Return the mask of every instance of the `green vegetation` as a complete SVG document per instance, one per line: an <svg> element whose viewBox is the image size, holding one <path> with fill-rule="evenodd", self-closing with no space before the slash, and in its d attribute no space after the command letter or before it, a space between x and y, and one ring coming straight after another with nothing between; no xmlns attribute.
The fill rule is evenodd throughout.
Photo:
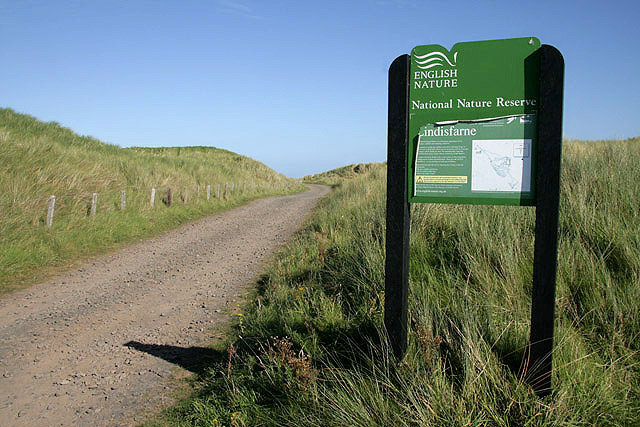
<svg viewBox="0 0 640 427"><path fill-rule="evenodd" d="M40 280L52 268L67 265L81 257L93 255L115 248L119 245L153 235L197 218L239 205L257 197L299 191L303 188L259 162L226 150L206 147L159 148L138 148L124 149L87 137L80 136L55 123L45 123L8 109L0 109L0 273L0 294L23 287L35 280ZM45 225L49 195L56 195L53 227L49 230ZM168 187L173 189L173 207L167 208L163 202ZM98 192L96 216L90 216L91 195ZM151 188L158 188L154 208L150 206ZM225 200L216 200L217 184L221 184ZM120 210L121 191L126 191L126 209ZM211 199L206 201L206 185L211 185ZM185 187L188 202L183 204ZM235 191L230 191L233 182Z"/></svg>
<svg viewBox="0 0 640 427"><path fill-rule="evenodd" d="M382 166L382 163L371 163L367 164L354 164L341 167L318 174L305 176L302 181L313 184L320 184L329 185L333 187L339 186L344 181L355 177L361 174L365 173L373 168Z"/></svg>
<svg viewBox="0 0 640 427"><path fill-rule="evenodd" d="M564 149L562 181L554 377L554 394L540 400L518 376L520 362L528 338L535 208L490 206L414 205L412 209L412 237L410 283L410 340L408 353L400 365L392 361L383 337L385 190L385 166L372 164L365 173L353 175L322 201L308 222L274 261L260 283L258 294L238 323L235 338L202 368L195 369L197 392L165 413L160 424L191 425L391 426L418 425L449 426L640 425L640 230L639 223L640 138L625 141L589 142L568 141Z"/></svg>

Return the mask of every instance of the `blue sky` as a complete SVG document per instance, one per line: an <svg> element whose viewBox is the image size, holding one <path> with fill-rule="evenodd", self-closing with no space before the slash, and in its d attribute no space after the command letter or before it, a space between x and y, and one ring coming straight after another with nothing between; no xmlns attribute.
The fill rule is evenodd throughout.
<svg viewBox="0 0 640 427"><path fill-rule="evenodd" d="M82 134L125 147L204 145L225 148L254 158L289 176L301 176L352 163L386 160L387 70L393 59L420 44L441 44L449 49L455 42L533 36L560 49L566 61L564 119L564 136L583 139L626 138L640 135L640 48L639 1L467 1L265 1L241 0L162 1L0 0L0 105L48 121L56 121Z"/></svg>

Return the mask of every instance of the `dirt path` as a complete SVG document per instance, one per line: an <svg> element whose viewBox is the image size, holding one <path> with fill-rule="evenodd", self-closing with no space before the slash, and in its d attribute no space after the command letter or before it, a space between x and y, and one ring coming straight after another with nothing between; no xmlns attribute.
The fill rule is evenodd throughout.
<svg viewBox="0 0 640 427"><path fill-rule="evenodd" d="M327 187L313 186L310 191L291 196L262 199L220 215L203 219L161 236L89 262L73 271L0 300L0 425L40 426L59 425L127 425L143 419L146 410L166 403L171 374L179 365L188 367L188 358L205 357L208 349L197 345L215 336L215 328L226 324L245 293L252 288L264 262L300 225L320 197L329 191Z"/></svg>

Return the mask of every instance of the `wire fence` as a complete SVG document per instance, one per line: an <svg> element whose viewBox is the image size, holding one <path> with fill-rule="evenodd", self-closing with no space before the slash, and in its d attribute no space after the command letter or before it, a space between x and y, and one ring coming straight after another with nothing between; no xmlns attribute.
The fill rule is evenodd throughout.
<svg viewBox="0 0 640 427"><path fill-rule="evenodd" d="M69 193L61 195L50 195L46 197L37 197L20 200L0 201L0 209L6 213L13 207L26 207L31 204L31 209L41 210L36 206L42 202L42 214L46 213L43 222L46 227L52 228L56 211L56 202L60 208L60 202L69 201L75 201L75 204L85 205L86 209L81 210L89 217L95 217L101 204L112 209L126 210L128 202L135 199L135 203L128 203L135 207L142 207L153 208L159 205L170 207L178 202L184 205L188 203L207 201L229 201L233 195L248 195L257 191L272 190L283 190L299 184L299 181L293 182L289 181L272 183L268 182L254 183L252 179L250 182L239 181L193 186L176 186L150 187L125 186L110 190L98 192L89 192Z"/></svg>

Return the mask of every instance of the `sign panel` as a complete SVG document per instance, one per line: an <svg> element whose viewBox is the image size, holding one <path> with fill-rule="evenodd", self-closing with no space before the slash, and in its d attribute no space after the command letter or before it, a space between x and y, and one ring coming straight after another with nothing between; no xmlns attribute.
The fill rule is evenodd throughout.
<svg viewBox="0 0 640 427"><path fill-rule="evenodd" d="M537 37L476 42L458 43L449 51L438 45L418 46L412 49L409 88L409 202L532 205L535 200L534 175L535 167L536 119L538 96L539 59L537 53L540 43Z"/></svg>
<svg viewBox="0 0 640 427"><path fill-rule="evenodd" d="M422 127L419 132L415 158L413 195L434 199L441 202L462 203L478 203L478 199L484 204L534 204L534 184L533 173L535 166L532 148L536 133L536 115L530 114L509 116L505 118L442 124L430 124Z"/></svg>

